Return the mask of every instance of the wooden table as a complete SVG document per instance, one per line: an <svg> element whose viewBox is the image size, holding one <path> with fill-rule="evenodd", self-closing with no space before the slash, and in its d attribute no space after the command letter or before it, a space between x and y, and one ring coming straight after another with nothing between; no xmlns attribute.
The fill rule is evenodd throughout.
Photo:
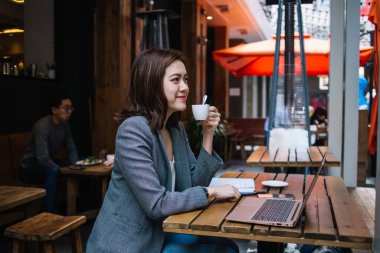
<svg viewBox="0 0 380 253"><path fill-rule="evenodd" d="M291 243L315 245L324 245L349 248L370 249L372 245L373 235L369 231L363 218L361 209L351 197L343 182L342 178L331 176L320 176L309 200L306 207L306 211L303 216L304 223L298 222L295 228L285 228L226 221L225 216L233 209L237 202L213 202L205 209L169 216L163 223L164 232L169 232L220 237L254 240L258 240L258 252L282 252L284 243ZM254 178L257 191L265 190L271 193L290 193L301 198L310 185L313 175L264 173L248 172L233 172L224 172L223 177ZM262 181L275 179L289 182L289 186L282 188L269 188L262 185Z"/></svg>
<svg viewBox="0 0 380 253"><path fill-rule="evenodd" d="M74 170L67 167L63 167L60 169L61 173L66 176L67 184L67 215L72 215L77 214L76 201L78 189L78 181L80 177L96 177L100 178L101 182L101 197L103 202L103 200L106 192L108 188L109 179L112 171L112 167L108 167L102 164L98 165L92 166L87 166L81 170ZM95 218L99 210L100 209L96 209L80 213L86 216L86 218Z"/></svg>
<svg viewBox="0 0 380 253"><path fill-rule="evenodd" d="M259 146L255 151L251 153L246 162L249 166L256 167L318 167L321 162L323 154L326 153L326 158L325 167L339 167L340 163L339 159L329 150L327 146L311 146L307 148L278 148L274 150L271 150L265 146Z"/></svg>
<svg viewBox="0 0 380 253"><path fill-rule="evenodd" d="M38 202L44 198L46 194L46 190L42 188L27 187L11 186L0 186L0 215L1 213L0 221L0 225L6 224L8 221L31 217L40 210L37 210L38 206Z"/></svg>

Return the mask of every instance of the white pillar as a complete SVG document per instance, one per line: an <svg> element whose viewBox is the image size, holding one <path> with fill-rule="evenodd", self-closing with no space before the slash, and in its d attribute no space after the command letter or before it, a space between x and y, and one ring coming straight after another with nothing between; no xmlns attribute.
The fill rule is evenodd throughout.
<svg viewBox="0 0 380 253"><path fill-rule="evenodd" d="M242 107L243 111L242 113L242 117L245 118L247 117L247 78L249 77L245 76L243 77L242 78L242 90L241 94L242 98Z"/></svg>
<svg viewBox="0 0 380 253"><path fill-rule="evenodd" d="M343 177L346 186L356 186L357 180L358 124L358 79L359 57L360 21L359 22L360 6L360 0L347 0L343 1L330 1L330 16L331 20L330 25L331 42L330 57L330 83L329 106L329 147L333 153L337 155L341 161L341 169L337 168L331 168L328 174Z"/></svg>
<svg viewBox="0 0 380 253"><path fill-rule="evenodd" d="M253 96L252 104L253 108L252 115L253 118L257 118L258 116L258 77L256 76L252 76L252 86L253 84L252 93L252 98Z"/></svg>
<svg viewBox="0 0 380 253"><path fill-rule="evenodd" d="M328 116L329 120L328 131L328 137L329 148L341 161L343 145L342 147L343 109L343 95L342 97L343 89L344 67L344 19L345 5L344 1L330 1L330 60L329 64L330 68L329 83L329 87ZM341 176L341 171L340 167L329 168L328 175Z"/></svg>
<svg viewBox="0 0 380 253"><path fill-rule="evenodd" d="M360 0L346 0L346 28L345 45L346 43L345 52L345 73L344 96L344 105L343 109L344 113L344 137L343 145L344 143L343 162L343 178L346 186L351 187L357 187L358 151L358 122L359 118L358 113L358 89L359 53L360 27Z"/></svg>
<svg viewBox="0 0 380 253"><path fill-rule="evenodd" d="M267 104L267 77L265 76L261 78L262 82L261 84L262 86L262 102L261 106L262 110L262 117L267 117L267 112L266 108Z"/></svg>

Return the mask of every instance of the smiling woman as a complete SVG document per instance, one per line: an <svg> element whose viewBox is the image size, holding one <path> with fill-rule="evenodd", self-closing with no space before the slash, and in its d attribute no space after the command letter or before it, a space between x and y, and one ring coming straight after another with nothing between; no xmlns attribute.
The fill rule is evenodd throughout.
<svg viewBox="0 0 380 253"><path fill-rule="evenodd" d="M102 206L87 243L86 252L157 252L199 252L201 244L220 249L212 252L225 252L219 247L231 249L227 252L238 252L236 247L227 245L228 239L223 239L225 246L214 244L207 238L186 238L180 235L170 238L163 233L162 220L170 215L198 209L207 206L212 199L234 201L240 197L239 191L231 185L207 187L213 175L223 163L220 157L213 151L213 137L221 116L215 106L210 106L208 117L202 123L202 146L197 158L190 149L187 136L179 114L186 109L186 101L189 91L184 57L179 51L166 49L152 48L142 52L133 64L129 89L126 93L128 103L119 115L120 124L116 137L115 157L111 181Z"/></svg>
<svg viewBox="0 0 380 253"><path fill-rule="evenodd" d="M22 75L43 78L55 78L55 72L53 75L51 66L55 66L54 49L54 1L44 0L40 1L34 0L30 0L25 2L20 0L0 0L0 66L1 64L0 74L17 76Z"/></svg>

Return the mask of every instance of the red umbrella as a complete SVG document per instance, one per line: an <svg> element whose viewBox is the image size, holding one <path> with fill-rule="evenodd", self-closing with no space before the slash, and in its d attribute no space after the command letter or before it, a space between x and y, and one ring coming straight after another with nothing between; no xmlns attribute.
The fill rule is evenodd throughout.
<svg viewBox="0 0 380 253"><path fill-rule="evenodd" d="M275 45L275 38L269 40L261 41L248 44L244 44L229 48L213 51L213 59L224 68L232 72L235 76L239 77L249 75L272 75L274 63ZM330 42L327 40L315 39L305 33L304 38L306 65L307 75L329 75L329 62ZM371 56L373 48L371 47L360 47L360 65L363 66ZM295 54L299 53L299 38L296 34L294 43L295 47ZM284 40L282 35L281 42L281 52L283 52L284 44ZM296 67L296 73L300 71L300 64L298 71ZM297 61L297 56L295 60Z"/></svg>
<svg viewBox="0 0 380 253"><path fill-rule="evenodd" d="M377 141L377 127L378 121L377 123L378 115L378 88L379 72L378 74L379 67L378 52L380 45L380 34L379 29L380 7L377 3L377 0L373 0L371 6L368 19L375 25L374 36L374 44L375 50L373 72L373 84L376 91L376 95L372 101L371 116L371 125L369 130L368 141L368 146L370 153L374 155L376 151Z"/></svg>

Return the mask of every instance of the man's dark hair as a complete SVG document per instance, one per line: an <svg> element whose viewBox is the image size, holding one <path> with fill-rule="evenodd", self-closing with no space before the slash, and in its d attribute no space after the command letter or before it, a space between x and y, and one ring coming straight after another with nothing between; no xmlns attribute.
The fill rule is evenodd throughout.
<svg viewBox="0 0 380 253"><path fill-rule="evenodd" d="M133 64L131 78L129 88L127 95L127 105L121 112L116 115L115 119L120 123L125 119L131 116L140 115L146 116L149 120L151 129L157 130L163 127L167 112L167 100L163 88L163 81L166 69L171 64L176 61L182 61L185 65L185 58L179 51L168 49L151 48L142 52L137 58ZM167 124L170 125L177 125L180 118L180 113L175 111L169 118Z"/></svg>
<svg viewBox="0 0 380 253"><path fill-rule="evenodd" d="M51 108L53 107L57 108L61 105L62 101L62 100L66 99L70 99L69 97L65 96L60 96L56 95L51 97L47 100L47 106L49 110L50 113L52 113Z"/></svg>

